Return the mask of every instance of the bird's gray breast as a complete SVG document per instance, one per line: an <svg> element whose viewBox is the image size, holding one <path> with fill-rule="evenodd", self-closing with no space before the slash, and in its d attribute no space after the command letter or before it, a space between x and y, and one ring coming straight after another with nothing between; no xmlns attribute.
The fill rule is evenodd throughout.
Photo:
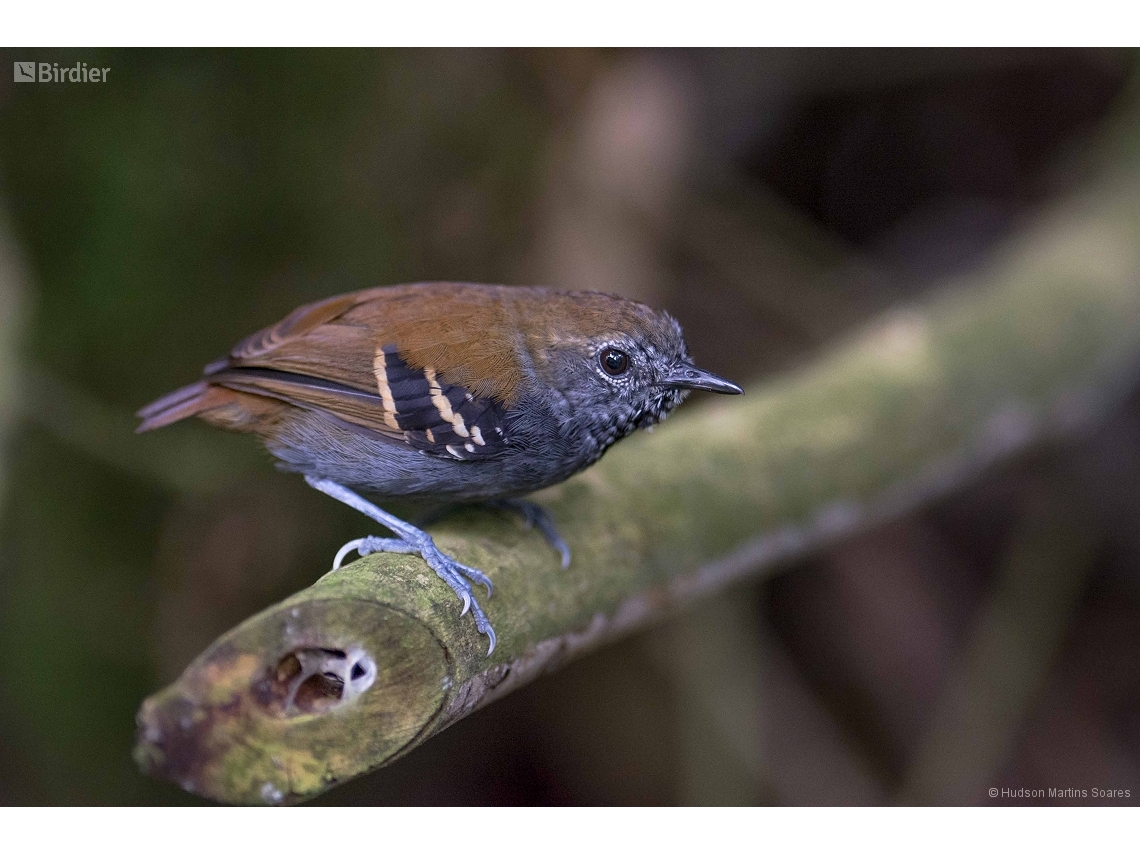
<svg viewBox="0 0 1140 855"><path fill-rule="evenodd" d="M566 448L559 448L557 437L541 438L533 425L519 425L521 431L500 455L493 458L451 459L419 450L399 441L348 423L322 412L304 411L289 421L273 439L266 442L267 449L280 461L281 468L328 479L382 496L454 501L491 499L526 494L568 477Z"/></svg>

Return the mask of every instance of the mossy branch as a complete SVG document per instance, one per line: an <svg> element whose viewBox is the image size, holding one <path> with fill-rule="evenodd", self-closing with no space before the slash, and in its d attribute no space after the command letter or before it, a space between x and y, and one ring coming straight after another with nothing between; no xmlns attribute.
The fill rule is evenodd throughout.
<svg viewBox="0 0 1140 855"><path fill-rule="evenodd" d="M460 618L457 599L417 557L378 555L357 561L243 623L217 641L174 684L143 703L137 755L144 768L214 800L240 802L298 802L401 756L451 723L587 649L606 643L736 579L757 578L778 562L958 487L984 467L1032 443L1095 423L1135 382L1140 353L1140 180L1135 169L1121 170L1025 234L969 282L956 282L931 303L894 314L808 370L750 390L746 397L691 404L655 433L626 440L593 469L538 497L556 518L575 555L565 572L540 536L495 513L467 511L431 528L440 546L461 561L489 572L497 588L486 609L500 637L492 659L469 617ZM286 697L288 681L303 669L315 672L296 697Z"/></svg>

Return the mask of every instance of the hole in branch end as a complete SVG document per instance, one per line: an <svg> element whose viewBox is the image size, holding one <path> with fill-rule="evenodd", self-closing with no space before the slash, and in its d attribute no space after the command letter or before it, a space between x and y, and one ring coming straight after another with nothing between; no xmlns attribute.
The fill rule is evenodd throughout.
<svg viewBox="0 0 1140 855"><path fill-rule="evenodd" d="M377 671L374 660L363 650L354 646L345 650L328 648L298 648L287 653L270 670L270 674L254 689L259 701L273 714L287 716L309 714L322 714L352 701L373 685Z"/></svg>

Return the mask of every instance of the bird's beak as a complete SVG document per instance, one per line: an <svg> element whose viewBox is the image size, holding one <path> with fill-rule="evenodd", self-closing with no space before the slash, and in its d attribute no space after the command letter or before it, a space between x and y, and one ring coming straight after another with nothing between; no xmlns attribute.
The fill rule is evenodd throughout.
<svg viewBox="0 0 1140 855"><path fill-rule="evenodd" d="M659 385L676 388L703 390L724 394L743 394L743 390L739 385L689 364L682 364L672 369L670 373L661 380Z"/></svg>

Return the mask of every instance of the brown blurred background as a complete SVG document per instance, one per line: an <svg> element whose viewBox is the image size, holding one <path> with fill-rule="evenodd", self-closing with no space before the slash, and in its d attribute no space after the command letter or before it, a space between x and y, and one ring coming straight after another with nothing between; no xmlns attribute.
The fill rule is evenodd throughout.
<svg viewBox="0 0 1140 855"><path fill-rule="evenodd" d="M949 275L971 269L1089 173L1089 141L1130 93L1135 54L1092 50L739 50L57 51L3 50L0 87L0 802L12 804L195 804L195 797L140 776L130 759L136 706L232 624L317 578L338 544L361 534L359 517L276 470L252 441L191 424L136 438L132 411L186 381L238 339L313 298L377 284L446 278L614 291L665 307L678 316L703 367L749 381L802 367L887 307L918 298ZM1140 790L1140 399L1138 395L1094 433L1017 457L950 498L789 566L765 585L737 586L674 621L590 656L461 722L396 763L320 798L326 804L762 804L990 803L989 786L1097 788ZM6 71L17 60L110 67L106 84L13 84Z"/></svg>

